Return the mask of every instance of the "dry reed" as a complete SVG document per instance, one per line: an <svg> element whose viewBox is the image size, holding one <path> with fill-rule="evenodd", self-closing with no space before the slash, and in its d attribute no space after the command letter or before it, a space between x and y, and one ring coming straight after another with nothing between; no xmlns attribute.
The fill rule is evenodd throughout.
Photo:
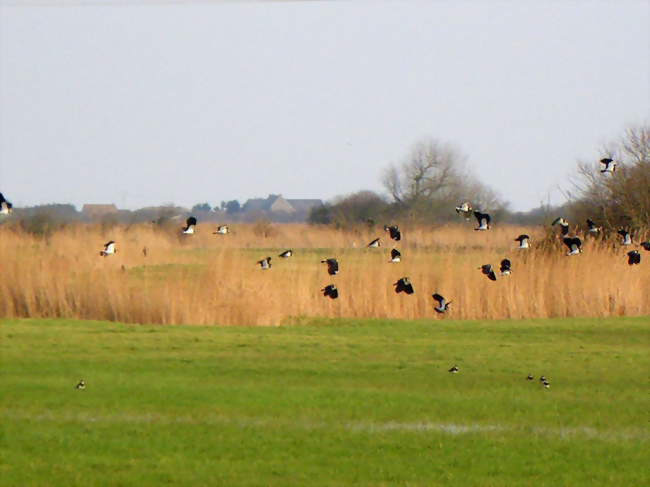
<svg viewBox="0 0 650 487"><path fill-rule="evenodd" d="M566 257L564 247L546 238L543 228L499 227L487 232L474 232L470 224L436 228L403 228L404 240L394 245L404 253L401 264L388 264L389 249L393 246L381 228L346 230L292 224L265 226L253 224L235 226L233 234L222 236L212 235L212 226L200 225L195 236L180 236L177 228L162 228L151 225L103 227L99 225L73 225L42 239L8 227L0 228L0 317L58 317L169 324L274 325L305 317L445 318L434 314L431 294L437 291L453 301L447 317L455 319L485 319L542 317L650 315L650 253L645 252L641 265L627 266L626 248L587 238L582 256ZM491 282L477 270L482 263L497 265L505 256L513 262L513 275ZM396 295L391 284L404 275L410 277L416 291L413 296ZM320 258L337 257L342 265L340 275L328 276ZM118 254L104 259L98 253L106 240L117 240ZM533 249L517 250L515 237L521 232L533 236ZM334 282L341 292L338 300L325 299L318 290ZM262 271L254 263L267 255L274 257L272 270ZM380 235L385 247L368 250L364 245ZM275 257L279 250L294 248L295 257L285 260Z"/></svg>

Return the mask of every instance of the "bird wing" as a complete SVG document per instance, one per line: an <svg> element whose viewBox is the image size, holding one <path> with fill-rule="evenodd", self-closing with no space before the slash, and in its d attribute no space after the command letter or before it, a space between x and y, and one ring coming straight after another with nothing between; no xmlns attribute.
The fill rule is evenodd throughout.
<svg viewBox="0 0 650 487"><path fill-rule="evenodd" d="M195 217L191 216L186 221L187 227L192 226L197 224L197 220Z"/></svg>
<svg viewBox="0 0 650 487"><path fill-rule="evenodd" d="M445 298L441 295L437 293L436 293L432 295L432 298L437 301L438 301L439 305L440 308L444 308L445 302L446 302Z"/></svg>

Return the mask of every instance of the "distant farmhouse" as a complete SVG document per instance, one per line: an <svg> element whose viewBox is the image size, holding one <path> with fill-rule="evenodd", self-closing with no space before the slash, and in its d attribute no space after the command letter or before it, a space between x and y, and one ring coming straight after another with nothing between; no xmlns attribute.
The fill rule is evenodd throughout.
<svg viewBox="0 0 650 487"><path fill-rule="evenodd" d="M253 220L263 218L267 218L273 221L306 221L312 208L323 206L323 201L319 199L287 199L280 195L269 195L266 199L260 198L250 199L246 201L242 207L241 213L244 220Z"/></svg>

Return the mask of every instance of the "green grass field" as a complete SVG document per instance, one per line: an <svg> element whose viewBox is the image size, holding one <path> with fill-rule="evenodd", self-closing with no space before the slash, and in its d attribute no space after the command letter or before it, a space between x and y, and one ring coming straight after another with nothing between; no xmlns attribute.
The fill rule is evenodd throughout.
<svg viewBox="0 0 650 487"><path fill-rule="evenodd" d="M391 485L534 486L650 486L650 434L648 430L650 353L650 317L610 319L569 319L489 322L344 320L278 328L238 327L145 326L58 320L0 320L2 391L0 417L2 424L0 482L2 486L184 486ZM526 379L527 373L550 378L550 390ZM80 378L86 379L86 391L74 389ZM461 368L457 375L446 372L455 363Z"/></svg>

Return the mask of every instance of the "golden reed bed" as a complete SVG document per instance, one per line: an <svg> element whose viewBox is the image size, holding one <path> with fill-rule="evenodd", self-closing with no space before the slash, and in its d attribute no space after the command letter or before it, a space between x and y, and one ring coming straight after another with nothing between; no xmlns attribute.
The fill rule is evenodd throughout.
<svg viewBox="0 0 650 487"><path fill-rule="evenodd" d="M548 238L547 229L500 226L486 232L474 232L470 223L436 228L402 226L403 242L395 243L404 256L400 264L388 264L392 243L380 227L344 231L326 227L256 224L232 226L233 233L225 236L212 235L215 226L199 224L196 236L179 236L177 226L162 228L151 225L122 226L80 225L66 227L46 238L36 237L6 226L0 229L0 317L58 317L109 320L137 323L253 325L273 325L292 322L303 317L345 317L487 319L540 317L650 315L650 253L642 250L642 265L628 266L626 254L629 248L620 247L613 242L584 238L583 255L565 257L566 248L556 239ZM504 256L513 262L513 275L490 282L477 268L484 263L497 265ZM438 316L433 310L432 292L439 292L454 302L448 315ZM414 295L395 295L392 284L403 275L411 278L416 291ZM342 265L340 275L328 276L320 259L336 256ZM522 232L531 235L533 249L519 251L513 239ZM325 299L318 290L334 282L341 292L338 300ZM98 253L107 240L117 240L118 254L105 258ZM254 262L268 255L273 257L273 269L263 272ZM296 256L286 261L275 256L287 247L294 249ZM367 250L364 245L381 235L383 248Z"/></svg>

